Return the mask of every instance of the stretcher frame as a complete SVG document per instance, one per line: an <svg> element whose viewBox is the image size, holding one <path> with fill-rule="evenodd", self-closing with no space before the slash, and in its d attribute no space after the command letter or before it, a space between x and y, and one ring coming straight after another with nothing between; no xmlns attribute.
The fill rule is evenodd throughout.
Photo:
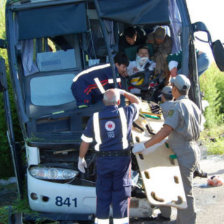
<svg viewBox="0 0 224 224"><path fill-rule="evenodd" d="M154 151L146 155L140 154L136 154L137 161L145 189L147 198L150 204L158 206L165 206L174 207L179 209L183 209L187 208L187 203L180 171L178 162L176 156L173 151L169 146L167 142ZM132 133L133 142L136 143L141 142L145 142L151 138L153 134L149 134L145 126L142 131L133 128ZM163 120L157 120L148 118L143 122L143 126L149 125L151 130L156 133L160 130L163 124Z"/></svg>

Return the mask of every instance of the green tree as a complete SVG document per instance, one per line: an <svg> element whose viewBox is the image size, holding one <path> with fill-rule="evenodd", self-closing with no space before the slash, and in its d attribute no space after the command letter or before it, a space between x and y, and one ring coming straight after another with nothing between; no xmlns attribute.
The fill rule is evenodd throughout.
<svg viewBox="0 0 224 224"><path fill-rule="evenodd" d="M3 95L4 94L0 93L0 178L6 178L14 175L12 164L11 153L10 155L10 150L6 134L7 129L5 119L5 115L3 99ZM6 0L1 0L0 5L0 38L2 39L6 39L5 26L5 6ZM9 85L9 88L10 100L14 123L17 123L16 119L15 106L13 99L13 97L11 85ZM8 78L9 80L9 74L8 63L7 50L5 49L0 49L0 57L4 58L6 62L6 67ZM19 129L15 127L16 131L20 130Z"/></svg>
<svg viewBox="0 0 224 224"><path fill-rule="evenodd" d="M209 102L209 106L207 107L205 111L206 125L207 128L211 128L221 124L223 124L223 117L224 105L223 107L224 99L224 80L223 73L218 70L217 66L214 63L200 78L200 83L201 91L204 92L204 99L208 101Z"/></svg>

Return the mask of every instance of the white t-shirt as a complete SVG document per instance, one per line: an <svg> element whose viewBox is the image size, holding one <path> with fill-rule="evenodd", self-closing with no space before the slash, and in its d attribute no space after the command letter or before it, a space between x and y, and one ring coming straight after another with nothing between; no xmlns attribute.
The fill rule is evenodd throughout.
<svg viewBox="0 0 224 224"><path fill-rule="evenodd" d="M138 66L136 61L130 61L129 66L127 68L127 72L129 76L131 76L140 71L144 71L144 66L145 68L146 63L150 63L150 64L148 68L149 71L153 71L155 68L156 67L156 63L154 61L148 60L144 65L140 67L141 66Z"/></svg>

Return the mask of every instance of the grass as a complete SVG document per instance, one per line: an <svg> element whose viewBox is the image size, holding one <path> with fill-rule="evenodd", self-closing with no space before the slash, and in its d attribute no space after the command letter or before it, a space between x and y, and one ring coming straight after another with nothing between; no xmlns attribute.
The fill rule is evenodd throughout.
<svg viewBox="0 0 224 224"><path fill-rule="evenodd" d="M22 213L28 215L38 215L38 213L34 211L32 211L29 207L28 201L27 198L22 200L17 200L10 206L6 206L0 207L0 224L6 224L8 223L9 215L10 214ZM38 218L38 216L35 220L35 223L42 223L47 220L42 219L44 218ZM52 222L51 224L55 223L56 224L58 222Z"/></svg>
<svg viewBox="0 0 224 224"><path fill-rule="evenodd" d="M208 154L219 155L223 155L224 153L224 124L221 124L223 125L212 127L214 128L206 129L201 133L200 141L201 139L202 141L207 148L207 150Z"/></svg>
<svg viewBox="0 0 224 224"><path fill-rule="evenodd" d="M0 222L1 224L5 224L8 223L9 215L12 214L18 213L21 212L27 213L28 211L28 214L32 212L31 211L29 208L27 200L16 200L12 205L8 206L6 206L0 207Z"/></svg>
<svg viewBox="0 0 224 224"><path fill-rule="evenodd" d="M7 193L8 197L7 197L3 195L3 200L1 200L1 204L2 203L4 199L4 202L5 206L0 207L0 224L7 223L8 223L8 218L9 214L14 213L12 214L17 213L24 212L28 214L29 214L32 212L29 207L27 199L20 200L16 199L17 185L14 183L11 184L5 185L0 185L0 192L4 192L5 190ZM13 195L11 198L10 196L13 194ZM14 202L11 201L15 200L14 201Z"/></svg>
<svg viewBox="0 0 224 224"><path fill-rule="evenodd" d="M207 148L208 154L213 154L217 155L217 154L221 155L224 154L224 74L218 70L218 69L214 62L209 69L200 77L200 83L201 91L205 94L204 100L208 100L209 104L204 113L205 119L206 117L205 130L201 134L201 139L204 143Z"/></svg>
<svg viewBox="0 0 224 224"><path fill-rule="evenodd" d="M9 207L7 206L2 206L4 207L0 207L0 223L3 224L7 224L8 222Z"/></svg>

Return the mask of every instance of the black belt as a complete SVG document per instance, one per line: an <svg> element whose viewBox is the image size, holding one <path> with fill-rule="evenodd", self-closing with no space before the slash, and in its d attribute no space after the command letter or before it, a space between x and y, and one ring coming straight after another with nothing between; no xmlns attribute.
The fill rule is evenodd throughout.
<svg viewBox="0 0 224 224"><path fill-rule="evenodd" d="M131 150L114 150L112 151L100 151L96 153L98 157L115 157L126 156L130 156L131 154Z"/></svg>

